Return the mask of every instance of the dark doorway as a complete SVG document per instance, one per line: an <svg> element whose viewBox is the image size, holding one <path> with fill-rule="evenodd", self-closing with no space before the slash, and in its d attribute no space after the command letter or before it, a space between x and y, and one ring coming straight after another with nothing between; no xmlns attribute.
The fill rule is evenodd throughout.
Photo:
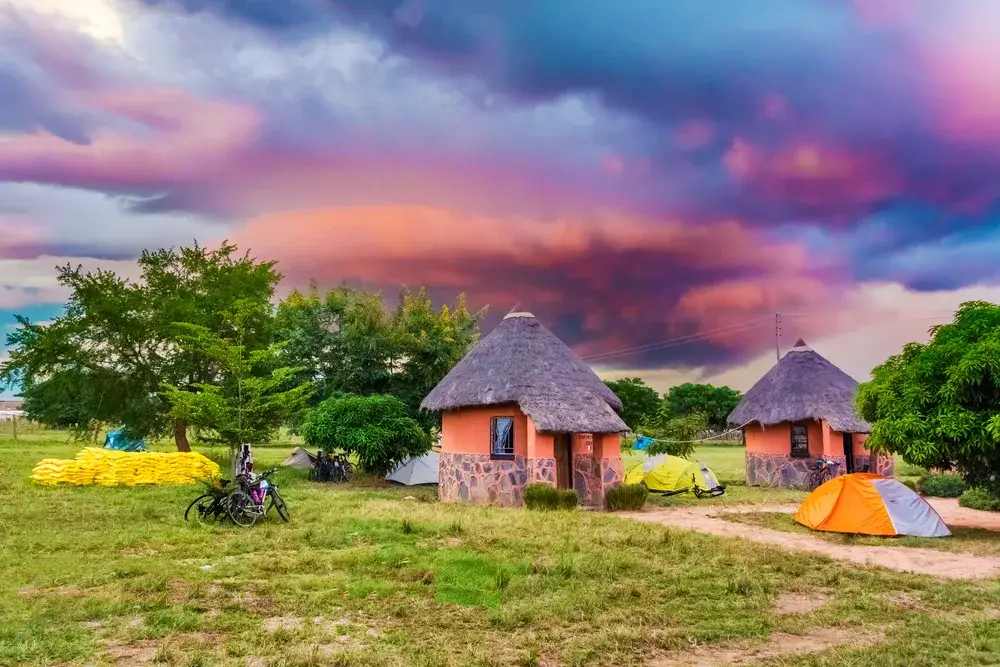
<svg viewBox="0 0 1000 667"><path fill-rule="evenodd" d="M849 475L855 471L853 452L853 437L851 433L843 433L843 444L844 454L846 461L845 463L846 471Z"/></svg>
<svg viewBox="0 0 1000 667"><path fill-rule="evenodd" d="M571 438L569 434L556 434L554 437L554 452L556 479L556 487L560 489L568 489L572 487L571 466Z"/></svg>

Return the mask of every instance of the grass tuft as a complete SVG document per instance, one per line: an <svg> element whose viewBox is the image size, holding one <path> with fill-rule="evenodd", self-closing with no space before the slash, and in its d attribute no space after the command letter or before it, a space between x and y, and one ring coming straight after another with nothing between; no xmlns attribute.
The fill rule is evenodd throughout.
<svg viewBox="0 0 1000 667"><path fill-rule="evenodd" d="M627 484L616 488L608 489L605 494L605 507L609 512L624 511L637 511L643 508L649 495L648 490L644 484Z"/></svg>

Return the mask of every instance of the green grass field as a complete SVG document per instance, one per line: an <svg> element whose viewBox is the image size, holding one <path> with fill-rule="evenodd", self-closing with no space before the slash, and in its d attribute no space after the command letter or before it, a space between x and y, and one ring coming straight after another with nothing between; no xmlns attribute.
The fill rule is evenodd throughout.
<svg viewBox="0 0 1000 667"><path fill-rule="evenodd" d="M433 490L362 485L344 487L313 485L299 471L283 470L276 476L293 513L290 525L272 519L251 529L184 523L181 513L198 488L38 488L27 477L39 458L74 456L80 445L36 433L19 439L0 438L0 564L0 665L156 664L185 666L436 665L652 665L654 657L698 645L731 646L733 642L762 642L776 631L807 636L837 631L847 639L819 654L773 658L783 665L987 665L1000 654L1000 628L988 611L1000 606L997 582L956 582L843 564L738 540L729 540L646 525L597 512L533 512L437 503ZM774 605L789 594L828 599L824 607L799 614L778 614ZM257 448L258 467L277 463L289 448ZM717 471L743 452L718 454ZM876 638L877 648L861 645L862 637Z"/></svg>

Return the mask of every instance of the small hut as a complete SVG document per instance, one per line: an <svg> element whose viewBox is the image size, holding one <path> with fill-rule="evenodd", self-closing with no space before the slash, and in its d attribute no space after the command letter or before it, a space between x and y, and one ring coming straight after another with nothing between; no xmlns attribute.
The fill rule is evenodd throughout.
<svg viewBox="0 0 1000 667"><path fill-rule="evenodd" d="M891 457L872 455L863 445L872 427L855 413L854 402L859 383L809 347L801 340L748 391L728 419L731 425L744 427L746 447L746 476L748 485L808 488L812 464L820 457L840 463L838 474L867 471L890 476L894 473Z"/></svg>
<svg viewBox="0 0 1000 667"><path fill-rule="evenodd" d="M506 506L520 506L524 487L534 482L577 491L583 505L602 505L605 489L621 484L620 434L628 430L619 415L622 403L585 363L530 313L511 313L452 369L422 402L422 409L442 412L442 432L439 465L439 497L444 500L496 503Z"/></svg>

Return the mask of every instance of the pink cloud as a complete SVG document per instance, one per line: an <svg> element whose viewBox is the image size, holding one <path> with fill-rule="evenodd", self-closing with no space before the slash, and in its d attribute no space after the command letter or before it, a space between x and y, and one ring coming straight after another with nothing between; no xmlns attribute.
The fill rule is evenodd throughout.
<svg viewBox="0 0 1000 667"><path fill-rule="evenodd" d="M928 104L935 112L941 128L950 138L977 146L985 139L995 141L1000 139L1000 42L997 38L997 26L1000 22L1000 3L967 0L963 2L949 3L946 10L937 19L933 33L918 35L916 47L921 68L926 74Z"/></svg>
<svg viewBox="0 0 1000 667"><path fill-rule="evenodd" d="M835 208L842 211L849 211L852 206L859 210L892 195L905 192L905 181L878 155L848 150L814 141L793 142L776 151L768 151L754 146L744 139L736 138L722 161L733 178L748 185L758 194L775 201L794 203L806 206Z"/></svg>
<svg viewBox="0 0 1000 667"><path fill-rule="evenodd" d="M235 239L261 256L277 259L289 285L303 285L313 278L328 286L345 280L390 288L399 284L427 284L448 298L463 290L474 304L489 304L502 311L517 303L552 322L572 317L581 336L576 341L579 354L597 354L647 341L706 331L745 317L753 310L797 307L822 284L814 257L798 244L768 240L735 220L702 225L666 220L650 220L609 212L577 218L570 216L547 219L471 215L443 208L416 206L351 206L271 213L251 221ZM724 341L734 349L754 349L763 343L745 333ZM693 275L713 286L698 288L689 285ZM712 277L745 274L745 281ZM833 281L823 295L835 291Z"/></svg>
<svg viewBox="0 0 1000 667"><path fill-rule="evenodd" d="M703 147L713 140L715 136L715 127L712 122L704 120L686 122L676 133L677 146L684 150L692 150Z"/></svg>
<svg viewBox="0 0 1000 667"><path fill-rule="evenodd" d="M180 90L160 88L76 92L72 96L79 107L139 126L136 131L102 129L94 133L87 145L76 144L42 131L0 139L0 177L5 179L57 184L89 188L126 189L156 188L171 183L196 182L205 178L213 178L232 167L258 138L262 121L255 110L225 101L202 99Z"/></svg>
<svg viewBox="0 0 1000 667"><path fill-rule="evenodd" d="M45 244L48 239L37 224L24 220L0 217L0 260L7 259L19 259L37 253Z"/></svg>

